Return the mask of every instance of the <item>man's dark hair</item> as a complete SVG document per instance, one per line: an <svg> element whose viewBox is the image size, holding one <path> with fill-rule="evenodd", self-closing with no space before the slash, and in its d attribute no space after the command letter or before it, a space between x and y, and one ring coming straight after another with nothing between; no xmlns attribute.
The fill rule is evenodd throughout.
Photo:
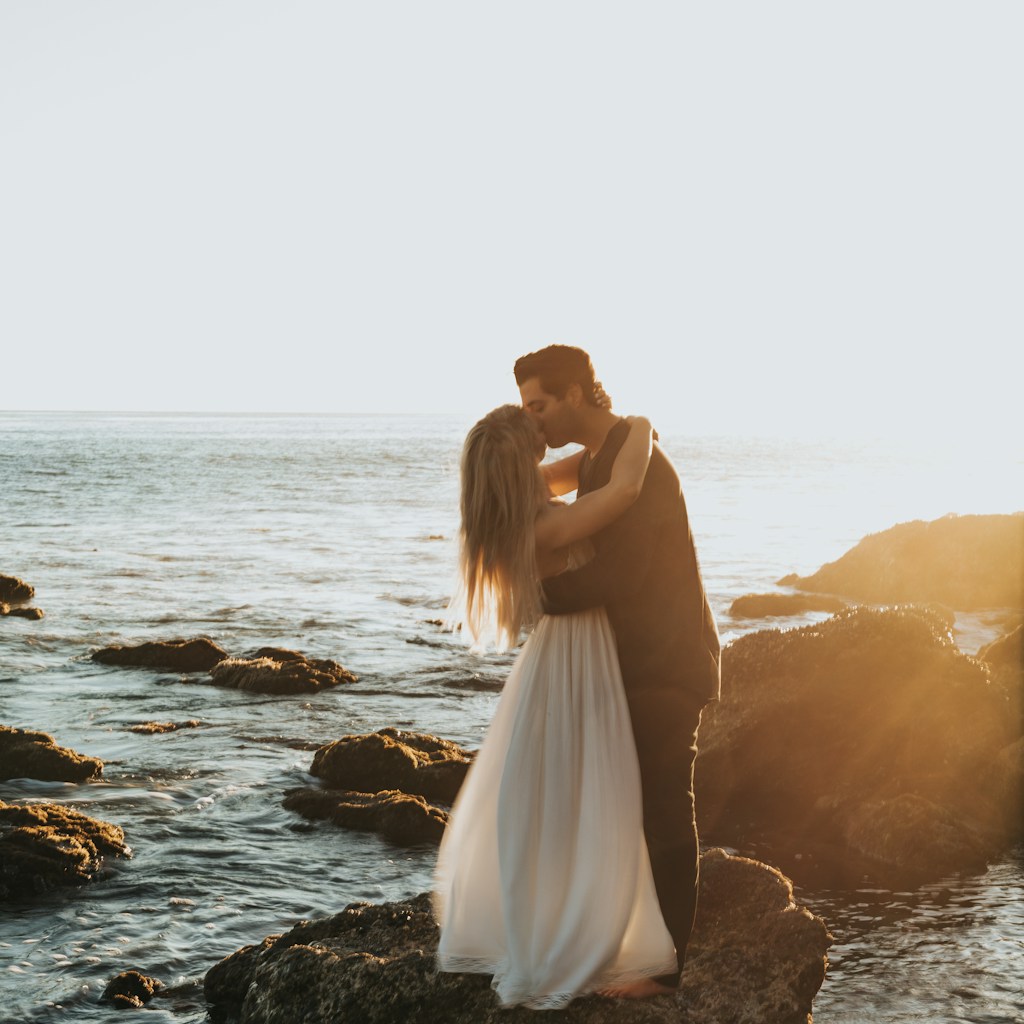
<svg viewBox="0 0 1024 1024"><path fill-rule="evenodd" d="M577 347L555 344L521 357L515 362L514 371L517 386L533 378L538 378L542 389L547 393L563 400L569 387L574 383L580 386L583 398L589 404L598 406L597 392L601 385L595 381L594 369L589 354Z"/></svg>

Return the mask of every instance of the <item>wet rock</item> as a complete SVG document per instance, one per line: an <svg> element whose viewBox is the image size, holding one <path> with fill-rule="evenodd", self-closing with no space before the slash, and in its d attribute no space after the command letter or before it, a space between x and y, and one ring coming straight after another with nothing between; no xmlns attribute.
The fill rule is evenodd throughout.
<svg viewBox="0 0 1024 1024"><path fill-rule="evenodd" d="M696 768L697 806L702 832L724 842L752 827L778 845L796 848L824 845L838 861L857 851L881 864L931 875L980 866L1019 835L1020 786L1006 751L1019 735L1006 688L994 682L985 666L957 650L943 617L919 608L877 610L861 608L844 611L825 622L790 631L767 630L736 639L723 654L723 700L705 711Z"/></svg>
<svg viewBox="0 0 1024 1024"><path fill-rule="evenodd" d="M201 727L202 723L200 720L193 719L182 722L167 722L163 723L159 722L151 722L141 723L131 726L129 730L134 733L145 734L161 734L176 731L181 729Z"/></svg>
<svg viewBox="0 0 1024 1024"><path fill-rule="evenodd" d="M449 816L444 810L428 803L423 797L400 792L396 790L370 793L321 789L306 787L288 790L283 801L284 808L294 811L308 819L326 819L340 826L357 830L377 832L398 845L412 845L420 843L439 843Z"/></svg>
<svg viewBox="0 0 1024 1024"><path fill-rule="evenodd" d="M71 749L58 746L51 735L41 732L23 730L0 725L0 779L26 778L44 781L82 782L100 776L103 769L103 763L100 759L83 755Z"/></svg>
<svg viewBox="0 0 1024 1024"><path fill-rule="evenodd" d="M38 620L44 618L44 613L42 609L35 607L12 607L7 604L0 604L0 617L19 617L31 620Z"/></svg>
<svg viewBox="0 0 1024 1024"><path fill-rule="evenodd" d="M331 787L366 793L397 790L450 805L460 788L473 756L457 744L433 736L385 728L375 733L350 735L322 747L315 754L310 772Z"/></svg>
<svg viewBox="0 0 1024 1024"><path fill-rule="evenodd" d="M280 694L311 693L356 681L357 677L338 663L328 659L309 659L297 652L278 648L260 648L251 658L226 658L211 669L212 680L216 685L253 692Z"/></svg>
<svg viewBox="0 0 1024 1024"><path fill-rule="evenodd" d="M0 602L8 604L25 602L31 599L35 592L32 586L19 578L12 576L0 574Z"/></svg>
<svg viewBox="0 0 1024 1024"><path fill-rule="evenodd" d="M239 1017L240 1024L285 1024L300 1018L307 1024L357 1020L364 1024L436 1024L536 1023L536 1011L498 1008L487 976L438 973L433 962L438 938L428 894L401 903L355 904L333 917L300 924L282 936L270 936L258 945L248 946L215 965L205 977L207 1001ZM823 981L830 938L823 921L795 905L791 885L776 869L713 849L702 855L698 912L679 997L632 1002L581 996L563 1011L545 1011L544 1020L594 1024L808 1024L813 999Z"/></svg>
<svg viewBox="0 0 1024 1024"><path fill-rule="evenodd" d="M157 991L164 988L163 983L138 971L130 970L117 975L107 986L101 997L102 1001L111 1002L120 1009L141 1008L153 998Z"/></svg>
<svg viewBox="0 0 1024 1024"><path fill-rule="evenodd" d="M761 618L766 617L795 615L811 611L836 612L846 607L846 602L838 598L824 595L768 593L766 594L748 594L735 599L730 606L729 614L735 617Z"/></svg>
<svg viewBox="0 0 1024 1024"><path fill-rule="evenodd" d="M16 805L0 802L0 903L16 900L62 887L82 885L97 878L103 869L104 858L108 856L130 857L131 853L120 828L61 805L43 803Z"/></svg>
<svg viewBox="0 0 1024 1024"><path fill-rule="evenodd" d="M1024 608L1024 512L1011 515L951 515L929 522L915 520L866 537L834 563L828 563L809 577L790 575L777 582L811 592L836 594L875 604L907 602L939 602L959 610L1002 607Z"/></svg>
<svg viewBox="0 0 1024 1024"><path fill-rule="evenodd" d="M138 667L190 673L208 671L227 657L226 652L207 638L196 638L191 640L181 639L166 641L147 642L132 646L114 645L94 652L91 659L104 664L128 667Z"/></svg>

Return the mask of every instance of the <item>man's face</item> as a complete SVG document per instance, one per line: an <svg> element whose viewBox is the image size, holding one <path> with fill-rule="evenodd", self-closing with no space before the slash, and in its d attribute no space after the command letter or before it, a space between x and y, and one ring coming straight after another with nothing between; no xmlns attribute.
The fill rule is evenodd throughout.
<svg viewBox="0 0 1024 1024"><path fill-rule="evenodd" d="M523 382L519 387L523 406L537 424L544 436L546 444L552 448L559 448L574 440L577 422L577 413L572 401L572 393L571 389L562 400L544 391L539 378L535 377Z"/></svg>

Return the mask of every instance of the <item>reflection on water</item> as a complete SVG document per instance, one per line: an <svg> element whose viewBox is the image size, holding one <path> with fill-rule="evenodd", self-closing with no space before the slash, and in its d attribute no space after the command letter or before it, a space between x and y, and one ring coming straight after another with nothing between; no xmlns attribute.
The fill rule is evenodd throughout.
<svg viewBox="0 0 1024 1024"><path fill-rule="evenodd" d="M799 899L827 920L835 937L827 980L815 1002L815 1020L839 1020L853 1024L884 1024L911 1021L1017 1024L1024 1019L1024 849L1018 851L980 876L954 877L910 891L871 889L832 891L797 890Z"/></svg>

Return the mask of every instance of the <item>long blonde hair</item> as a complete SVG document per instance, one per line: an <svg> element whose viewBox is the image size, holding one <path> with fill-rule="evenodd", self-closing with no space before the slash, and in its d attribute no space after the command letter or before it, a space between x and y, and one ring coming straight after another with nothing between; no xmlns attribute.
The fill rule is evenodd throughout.
<svg viewBox="0 0 1024 1024"><path fill-rule="evenodd" d="M535 545L535 519L548 492L538 465L544 448L538 430L520 406L504 405L489 413L470 430L464 445L461 464L461 491L460 572L464 606L463 629L479 647L492 637L500 651L516 644L522 629L535 624L541 609Z"/></svg>

